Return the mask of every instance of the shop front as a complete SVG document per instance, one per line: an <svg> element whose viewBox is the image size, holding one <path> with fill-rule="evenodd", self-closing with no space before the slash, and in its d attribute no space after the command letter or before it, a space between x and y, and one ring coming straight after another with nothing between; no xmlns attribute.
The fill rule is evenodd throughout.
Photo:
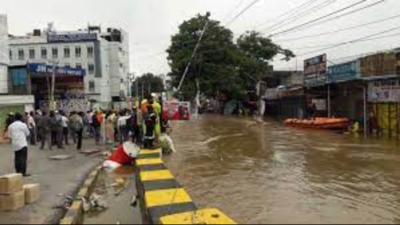
<svg viewBox="0 0 400 225"><path fill-rule="evenodd" d="M369 82L368 89L370 106L373 113L371 116L376 120L377 127L370 129L377 129L380 135L381 134L398 137L400 129L400 79L391 79L387 80L381 80Z"/></svg>
<svg viewBox="0 0 400 225"><path fill-rule="evenodd" d="M47 111L50 109L52 94L54 94L55 105L55 109L67 112L68 113L72 111L86 111L88 108L88 102L85 97L85 91L84 82L85 70L66 67L55 67L55 72L53 73L54 67L49 65L31 64L27 64L27 70L31 79L31 85L32 93L35 97L35 108ZM53 76L54 74L54 93L53 90Z"/></svg>

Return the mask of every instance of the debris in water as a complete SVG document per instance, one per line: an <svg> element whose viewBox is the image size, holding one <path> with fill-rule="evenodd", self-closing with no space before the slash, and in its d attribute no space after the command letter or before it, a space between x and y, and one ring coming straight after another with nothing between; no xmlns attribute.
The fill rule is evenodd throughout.
<svg viewBox="0 0 400 225"><path fill-rule="evenodd" d="M84 150L80 152L81 154L90 155L94 154L99 153L102 151L100 150L96 149L98 150Z"/></svg>
<svg viewBox="0 0 400 225"><path fill-rule="evenodd" d="M138 197L139 196L134 195L131 200L131 207L132 207L136 208L138 204L138 199L137 201Z"/></svg>
<svg viewBox="0 0 400 225"><path fill-rule="evenodd" d="M67 160L72 158L72 156L70 155L57 155L49 157L50 160L57 160L55 161L62 160Z"/></svg>

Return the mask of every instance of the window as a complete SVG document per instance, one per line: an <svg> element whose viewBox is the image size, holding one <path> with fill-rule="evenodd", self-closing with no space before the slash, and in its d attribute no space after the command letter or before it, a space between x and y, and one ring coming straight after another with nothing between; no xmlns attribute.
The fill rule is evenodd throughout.
<svg viewBox="0 0 400 225"><path fill-rule="evenodd" d="M66 62L65 67L70 68L71 66L71 64L69 63L67 63Z"/></svg>
<svg viewBox="0 0 400 225"><path fill-rule="evenodd" d="M396 59L399 60L400 60L400 52L396 54Z"/></svg>
<svg viewBox="0 0 400 225"><path fill-rule="evenodd" d="M75 54L76 58L80 58L82 54L82 50L81 47L76 47L75 50Z"/></svg>
<svg viewBox="0 0 400 225"><path fill-rule="evenodd" d="M82 69L82 64L78 63L76 65L77 70L78 69Z"/></svg>
<svg viewBox="0 0 400 225"><path fill-rule="evenodd" d="M95 66L93 64L89 64L88 66L88 70L89 74L93 75L95 72Z"/></svg>
<svg viewBox="0 0 400 225"><path fill-rule="evenodd" d="M18 59L20 60L24 60L25 58L25 53L23 49L19 49L21 50L18 50Z"/></svg>
<svg viewBox="0 0 400 225"><path fill-rule="evenodd" d="M94 54L94 48L93 47L89 47L87 48L88 56L89 58L93 58Z"/></svg>
<svg viewBox="0 0 400 225"><path fill-rule="evenodd" d="M13 60L13 52L11 51L9 51L9 56L10 60Z"/></svg>
<svg viewBox="0 0 400 225"><path fill-rule="evenodd" d="M90 81L89 84L89 92L95 92L95 82L94 81Z"/></svg>
<svg viewBox="0 0 400 225"><path fill-rule="evenodd" d="M52 48L52 57L53 59L57 59L58 57L58 48Z"/></svg>
<svg viewBox="0 0 400 225"><path fill-rule="evenodd" d="M43 48L41 50L41 58L43 59L47 59L47 49Z"/></svg>
<svg viewBox="0 0 400 225"><path fill-rule="evenodd" d="M30 49L29 52L29 59L33 60L34 58L35 60L35 49Z"/></svg>
<svg viewBox="0 0 400 225"><path fill-rule="evenodd" d="M68 47L64 48L64 58L70 58L70 49L71 48Z"/></svg>
<svg viewBox="0 0 400 225"><path fill-rule="evenodd" d="M400 66L397 66L396 69L396 74L399 75L400 75Z"/></svg>

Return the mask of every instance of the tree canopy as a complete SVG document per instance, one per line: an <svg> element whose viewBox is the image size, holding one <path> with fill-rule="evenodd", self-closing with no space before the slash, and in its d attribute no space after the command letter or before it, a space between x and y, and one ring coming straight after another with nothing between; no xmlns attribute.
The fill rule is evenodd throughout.
<svg viewBox="0 0 400 225"><path fill-rule="evenodd" d="M171 44L167 51L169 64L171 68L170 76L175 87L179 85L186 67L190 60L196 45L205 26L208 20L208 25L202 41L181 89L186 99L192 99L197 93L196 79L199 80L201 92L209 97L213 97L218 93L224 93L230 98L237 98L245 92L255 86L256 82L260 80L271 72L272 69L269 63L276 56L280 54L284 55L284 60L288 60L295 56L290 50L284 49L274 43L269 39L262 36L256 32L249 32L241 36L235 41L233 32L227 28L223 27L219 21L211 20L208 14L204 16L200 15L182 23L179 28L179 32L171 37Z"/></svg>
<svg viewBox="0 0 400 225"><path fill-rule="evenodd" d="M164 82L162 78L151 73L147 73L137 78L133 85L133 89L135 94L139 96L143 94L142 93L146 96L152 93L160 93L164 91L165 91Z"/></svg>

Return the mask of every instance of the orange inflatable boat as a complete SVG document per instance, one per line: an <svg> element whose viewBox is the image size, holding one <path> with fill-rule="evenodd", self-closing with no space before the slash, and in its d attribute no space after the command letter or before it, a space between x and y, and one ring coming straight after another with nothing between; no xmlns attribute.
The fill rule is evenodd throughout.
<svg viewBox="0 0 400 225"><path fill-rule="evenodd" d="M316 118L312 120L310 119L304 119L306 120L300 119L289 119L285 121L285 125L291 127L307 129L320 129L335 130L344 129L348 128L350 124L350 120L346 118Z"/></svg>

